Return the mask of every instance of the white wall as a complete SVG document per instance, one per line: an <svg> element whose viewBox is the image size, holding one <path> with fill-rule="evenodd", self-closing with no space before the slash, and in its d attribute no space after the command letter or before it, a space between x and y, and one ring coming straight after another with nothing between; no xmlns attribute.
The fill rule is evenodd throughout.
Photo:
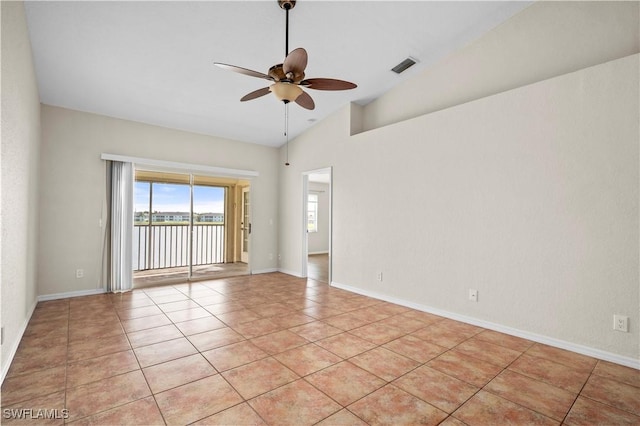
<svg viewBox="0 0 640 426"><path fill-rule="evenodd" d="M597 48L589 61L601 64L544 80L349 137L351 107L344 108L289 144L290 167L281 173L280 244L282 269L296 271L299 264L299 172L333 166L333 281L367 293L400 300L550 340L594 350L636 365L640 357L639 234L639 109L638 92L639 58L637 54L612 61ZM572 21L537 21L542 8L556 8L555 4L542 1L521 13L516 31L532 37L541 32L553 34L546 39L561 43ZM586 21L593 20L634 38L638 24L620 28L631 9L637 11L637 4L626 9L617 4L607 13L579 2L571 3ZM505 42L501 59L490 64L499 75L506 60L516 63L529 52L513 50ZM630 316L630 334L612 331L613 313ZM401 110L404 104L392 92L381 99L379 110ZM477 61L483 49L494 50L498 41L490 35L472 47ZM416 91L427 104L429 96L421 91L429 72L414 81ZM469 288L479 289L479 303L466 300ZM467 62L467 78L473 79L476 66ZM367 109L357 109L356 119L366 119ZM554 71L547 68L546 74L561 73L567 64L563 63ZM534 68L524 79L534 78L539 72ZM379 271L384 272L384 283L375 280ZM448 58L454 65L465 58Z"/></svg>
<svg viewBox="0 0 640 426"><path fill-rule="evenodd" d="M1 198L0 217L1 239L1 322L5 332L5 339L2 348L2 379L7 372L9 359L13 356L36 301L36 273L37 215L39 209L37 191L40 136L40 106L26 23L23 3L2 1L0 6L2 43L1 50L2 91L1 120L2 129L1 152Z"/></svg>
<svg viewBox="0 0 640 426"><path fill-rule="evenodd" d="M41 196L39 271L39 294L46 295L101 288L103 231L98 225L100 218L105 218L106 175L105 162L100 159L100 153L106 153L228 168L258 171L260 175L252 181L252 233L251 264L254 271L272 270L276 268L277 236L277 152L275 148L237 142L148 125L50 106L42 106L43 136L41 162ZM75 269L84 269L84 278L75 279Z"/></svg>
<svg viewBox="0 0 640 426"><path fill-rule="evenodd" d="M350 133L349 114L350 108L345 108L312 126L312 130L307 132L289 145L289 152L290 166L281 166L279 180L279 235L278 239L280 259L278 265L280 270L293 275L301 276L303 261L306 265L307 259L302 259L303 227L302 207L303 183L302 174L311 170L325 169L336 163L342 152L343 146L340 142L344 142ZM286 146L280 149L280 165L284 165L286 156ZM333 186L337 181L334 173L332 177ZM320 142L320 138L326 138L325 143ZM337 231L333 228L334 237Z"/></svg>
<svg viewBox="0 0 640 426"><path fill-rule="evenodd" d="M352 158L366 150L375 150L375 155L359 167L346 168L341 174L346 181L359 181L361 175L371 176L381 169L389 168L356 196L359 208L343 220L339 207L355 201L337 186L334 193L336 233L334 252L334 276L337 281L511 327L638 358L640 316L638 312L638 116L638 55L446 110L352 139ZM612 332L612 316L616 313L630 316L635 328L628 334ZM355 251L365 259L361 271L347 266ZM364 239L350 229L359 224L365 230L383 230ZM376 205L387 205L393 212L393 220L374 213ZM478 289L481 303L467 302L467 290ZM409 192L398 191L404 182L422 182ZM380 285L373 279L376 269L384 272L386 282ZM352 250L343 250L340 240L352 241ZM390 207L410 204L411 208Z"/></svg>
<svg viewBox="0 0 640 426"><path fill-rule="evenodd" d="M329 225L330 213L329 209L330 205L329 200L330 197L329 186L330 185L316 182L309 182L308 189L309 193L314 193L318 195L318 232L308 233L308 252L311 254L328 253L329 249Z"/></svg>

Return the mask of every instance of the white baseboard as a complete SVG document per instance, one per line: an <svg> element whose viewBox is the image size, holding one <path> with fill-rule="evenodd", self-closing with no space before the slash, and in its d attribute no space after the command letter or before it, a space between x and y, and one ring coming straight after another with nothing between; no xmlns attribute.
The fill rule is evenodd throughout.
<svg viewBox="0 0 640 426"><path fill-rule="evenodd" d="M279 269L277 268L265 268L267 269L253 270L251 272L252 275L269 273L278 272L279 272Z"/></svg>
<svg viewBox="0 0 640 426"><path fill-rule="evenodd" d="M38 296L37 301L47 301L68 298L78 297L92 295L102 294L106 292L105 289L100 288L100 289L83 290L68 292L45 295Z"/></svg>
<svg viewBox="0 0 640 426"><path fill-rule="evenodd" d="M278 269L278 271L285 274L294 276L300 278L305 278L298 272L288 270L284 269Z"/></svg>
<svg viewBox="0 0 640 426"><path fill-rule="evenodd" d="M442 310L402 299L393 297L380 293L370 291L332 281L331 285L337 288L392 303L429 313L451 319L525 339L574 352L588 356L633 368L640 370L640 360L620 355L594 348L514 328Z"/></svg>
<svg viewBox="0 0 640 426"><path fill-rule="evenodd" d="M37 305L37 299L32 305L29 310L29 312L18 332L18 335L11 348L8 355L2 368L0 382L2 385L14 358L16 354L20 343L23 337L24 333L33 314Z"/></svg>

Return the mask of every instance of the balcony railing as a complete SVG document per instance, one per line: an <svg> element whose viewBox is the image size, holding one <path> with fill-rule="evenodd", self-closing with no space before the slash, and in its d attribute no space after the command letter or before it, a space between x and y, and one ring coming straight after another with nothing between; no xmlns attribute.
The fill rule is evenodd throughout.
<svg viewBox="0 0 640 426"><path fill-rule="evenodd" d="M134 225L133 244L133 271L189 266L189 225L146 225ZM194 224L193 229L193 266L221 263L225 262L224 225L220 224Z"/></svg>

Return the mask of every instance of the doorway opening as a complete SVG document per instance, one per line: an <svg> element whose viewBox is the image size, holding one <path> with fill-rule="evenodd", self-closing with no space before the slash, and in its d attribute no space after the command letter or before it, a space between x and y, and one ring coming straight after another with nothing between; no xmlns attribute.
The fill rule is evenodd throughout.
<svg viewBox="0 0 640 426"><path fill-rule="evenodd" d="M326 168L303 173L303 219L304 227L303 231L302 276L329 284L331 283L331 274L332 264L331 260L332 238L332 168Z"/></svg>
<svg viewBox="0 0 640 426"><path fill-rule="evenodd" d="M133 273L134 287L198 280L249 274L249 237L244 235L243 223L250 223L250 210L238 209L241 199L249 194L250 182L245 180L197 175L184 173L172 173L149 170L136 170L134 188Z"/></svg>

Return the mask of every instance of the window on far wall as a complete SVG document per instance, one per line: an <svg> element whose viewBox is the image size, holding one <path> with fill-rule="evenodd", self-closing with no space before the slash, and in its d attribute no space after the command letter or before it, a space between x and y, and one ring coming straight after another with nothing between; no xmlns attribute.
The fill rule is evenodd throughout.
<svg viewBox="0 0 640 426"><path fill-rule="evenodd" d="M308 232L318 232L317 226L318 224L317 220L318 210L318 194L308 194L308 203L307 212L308 216L307 229Z"/></svg>

